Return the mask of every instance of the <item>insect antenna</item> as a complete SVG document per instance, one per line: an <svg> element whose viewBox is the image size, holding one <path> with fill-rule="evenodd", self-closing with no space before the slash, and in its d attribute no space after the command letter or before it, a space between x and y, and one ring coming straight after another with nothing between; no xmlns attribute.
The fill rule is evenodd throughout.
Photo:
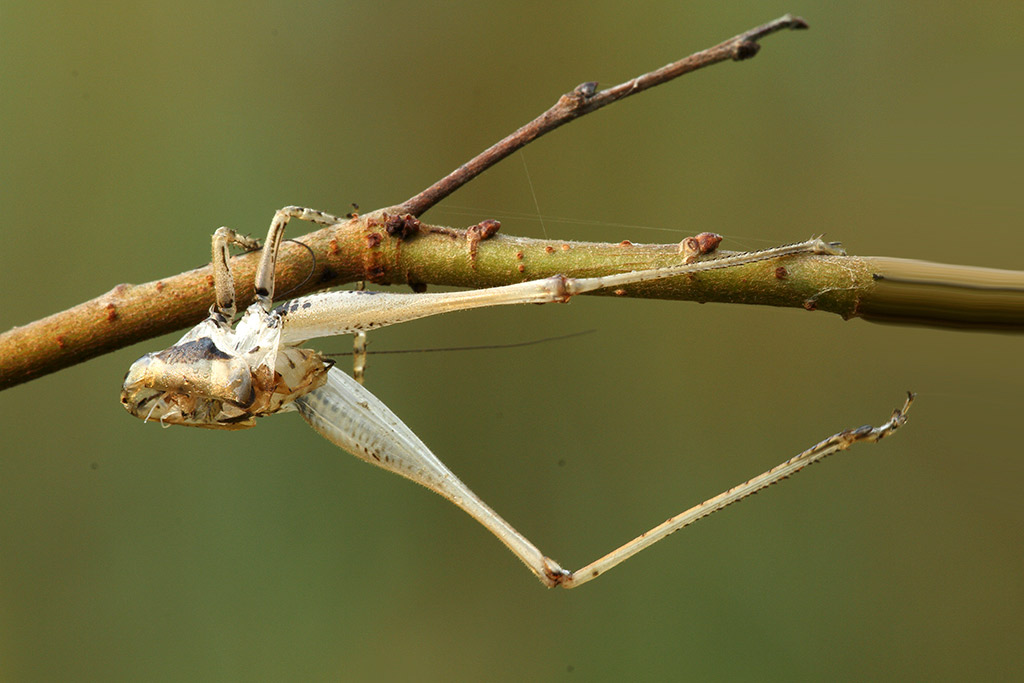
<svg viewBox="0 0 1024 683"><path fill-rule="evenodd" d="M287 242L291 242L299 245L306 249L310 256L311 260L311 266L305 278L298 284L277 296L278 299L284 299L291 293L303 287L312 277L316 269L317 261L315 252L307 244L295 239L288 239Z"/></svg>
<svg viewBox="0 0 1024 683"><path fill-rule="evenodd" d="M367 350L366 353L376 355L447 352L505 349L518 348L565 340L594 333L597 329L589 329L560 335L523 341L498 344L445 347L437 347L413 349L400 349L371 351ZM339 352L321 355L332 358L352 356L354 352Z"/></svg>

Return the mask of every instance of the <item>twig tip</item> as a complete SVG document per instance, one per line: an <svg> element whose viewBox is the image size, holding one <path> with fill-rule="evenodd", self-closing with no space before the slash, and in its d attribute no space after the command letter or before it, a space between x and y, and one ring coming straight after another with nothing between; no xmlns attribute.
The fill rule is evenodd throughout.
<svg viewBox="0 0 1024 683"><path fill-rule="evenodd" d="M735 61L740 61L751 58L757 54L760 48L758 41L772 34L785 29L799 30L808 28L806 21L800 17L791 14L787 14L781 17L761 26L736 36L732 41L732 49L731 58Z"/></svg>
<svg viewBox="0 0 1024 683"><path fill-rule="evenodd" d="M802 30L807 29L810 27L803 18L792 14L787 14L779 21L785 22L788 28L794 30Z"/></svg>

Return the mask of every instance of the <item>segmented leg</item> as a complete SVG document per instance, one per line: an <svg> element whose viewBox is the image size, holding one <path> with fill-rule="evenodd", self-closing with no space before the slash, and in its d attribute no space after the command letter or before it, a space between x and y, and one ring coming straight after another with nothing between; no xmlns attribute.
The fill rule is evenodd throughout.
<svg viewBox="0 0 1024 683"><path fill-rule="evenodd" d="M255 279L259 306L250 308L234 329L228 324L237 307L227 251L231 243L254 249L257 242L223 227L215 233L212 246L216 302L210 316L168 351L147 355L134 364L125 380L121 401L136 415L204 427L227 428L250 426L256 417L295 408L321 434L339 446L365 460L420 483L453 502L489 529L548 586L576 587L592 579L677 530L750 495L827 456L859 442L875 442L904 425L913 396L879 428L867 426L838 433L776 467L670 519L574 573L564 570L492 510L450 471L394 413L357 382L329 364L314 350L295 348L304 339L369 329L431 315L492 305L563 302L576 294L799 254L837 254L837 247L817 239L770 249L696 261L708 252L696 237L683 241L681 265L577 280L560 276L494 288L450 293L395 294L360 291L340 292L301 297L271 312L276 258L288 219L298 218L329 226L341 221L337 217L301 207L284 207L274 215Z"/></svg>
<svg viewBox="0 0 1024 683"><path fill-rule="evenodd" d="M367 335L365 331L360 330L353 333L353 378L362 386L365 382L365 373L367 362ZM365 281L361 280L356 285L356 291L365 291Z"/></svg>
<svg viewBox="0 0 1024 683"><path fill-rule="evenodd" d="M284 231L291 218L301 219L325 226L337 225L345 220L318 210L295 206L289 206L281 209L276 212L272 221L259 265L256 272L255 283L256 296L264 311L269 312L271 308L274 290L274 273L276 261Z"/></svg>
<svg viewBox="0 0 1024 683"><path fill-rule="evenodd" d="M298 399L296 404L303 418L320 434L343 449L368 462L410 479L445 497L482 524L500 540L546 585L573 588L589 581L670 534L795 473L806 466L857 443L878 441L904 424L914 395L909 395L902 409L896 410L888 422L876 428L866 426L837 433L785 462L666 521L576 572L570 572L548 557L486 504L452 473L386 405L342 372L332 367L324 386Z"/></svg>
<svg viewBox="0 0 1024 683"><path fill-rule="evenodd" d="M878 427L867 425L837 433L779 465L744 483L734 487L662 523L588 565L572 573L559 583L564 587L570 588L582 585L672 533L794 474L809 465L837 452L844 450L857 443L874 443L891 434L906 422L906 415L915 397L913 393L908 392L904 405L899 409L895 410L889 420Z"/></svg>
<svg viewBox="0 0 1024 683"><path fill-rule="evenodd" d="M876 442L904 424L913 396L882 426L875 428L869 426L841 432L774 468L664 522L576 572L569 572L545 555L464 485L389 408L349 376L331 367L326 384L296 399L294 404L310 425L333 443L371 463L420 483L453 502L490 530L548 586L574 587L585 583L675 531L748 496L833 453L859 442ZM357 291L318 294L295 300L277 309L281 341L290 345L315 337L356 332L436 314L493 305L560 302L585 292L806 253L839 254L836 246L815 238L801 243L696 262L699 253L684 253L684 263L673 267L590 278L571 279L559 276L497 288L448 293L401 294ZM270 311L275 259L285 225L291 216L331 224L337 219L306 209L288 206L275 214L257 275L257 293L264 310Z"/></svg>
<svg viewBox="0 0 1024 683"><path fill-rule="evenodd" d="M230 321L236 313L236 303L233 279L229 263L230 256L229 245L234 244L251 251L259 248L259 242L247 236L238 234L234 230L222 226L214 233L212 241L212 262L216 299L215 307L211 309L211 313L218 312L224 317L225 321Z"/></svg>
<svg viewBox="0 0 1024 683"><path fill-rule="evenodd" d="M803 254L840 254L835 246L813 238L805 242L719 258L685 263L675 266L651 270L635 271L599 277L574 279L559 276L498 287L454 292L420 294L360 291L333 292L310 295L279 307L283 323L282 339L290 343L320 337L354 333L443 313L499 305L566 302L572 296L605 288L617 287L670 277L747 264L774 258Z"/></svg>

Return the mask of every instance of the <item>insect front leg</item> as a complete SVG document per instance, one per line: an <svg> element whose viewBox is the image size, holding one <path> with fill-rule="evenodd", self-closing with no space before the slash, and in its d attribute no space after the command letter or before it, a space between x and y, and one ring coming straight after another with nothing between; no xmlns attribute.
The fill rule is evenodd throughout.
<svg viewBox="0 0 1024 683"><path fill-rule="evenodd" d="M274 270L284 231L290 219L295 218L326 226L338 224L344 219L306 207L288 206L276 211L270 226L256 274L255 285L257 296L265 311L269 312L274 292ZM230 256L229 245L234 244L250 251L259 249L259 241L222 226L214 233L212 247L212 263L216 296L216 309L228 320L232 319L236 311L236 303L233 279L229 263Z"/></svg>
<svg viewBox="0 0 1024 683"><path fill-rule="evenodd" d="M212 266L214 277L216 300L215 306L211 313L215 311L220 313L226 321L231 321L236 312L236 302L234 284L229 262L230 258L229 245L234 244L250 251L259 249L259 242L247 236L238 234L234 230L222 226L214 233L212 241Z"/></svg>
<svg viewBox="0 0 1024 683"><path fill-rule="evenodd" d="M295 206L287 206L276 212L270 226L260 262L257 268L255 279L255 289L257 300L265 312L271 311L274 290L274 275L277 256L286 226L292 217L325 226L340 224L344 219L313 209Z"/></svg>

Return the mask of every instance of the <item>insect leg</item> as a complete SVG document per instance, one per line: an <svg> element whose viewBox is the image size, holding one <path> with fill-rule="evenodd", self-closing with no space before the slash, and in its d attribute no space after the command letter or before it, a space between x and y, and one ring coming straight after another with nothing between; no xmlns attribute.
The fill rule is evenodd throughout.
<svg viewBox="0 0 1024 683"><path fill-rule="evenodd" d="M230 254L228 247L231 243L249 250L259 249L258 241L247 236L239 234L229 228L221 226L214 234L212 241L212 262L216 299L215 307L211 310L211 314L215 311L220 313L226 321L230 321L236 313L236 303L233 279L229 264Z"/></svg>
<svg viewBox="0 0 1024 683"><path fill-rule="evenodd" d="M294 300L281 307L283 323L282 339L292 343L313 338L358 332L438 314L489 306L517 304L566 302L574 295L609 287L614 287L721 268L732 267L774 258L803 254L836 254L835 247L815 238L806 242L720 258L691 262L659 269L628 272L607 276L575 279L558 276L497 287L446 293L406 293L354 291L320 293Z"/></svg>
<svg viewBox="0 0 1024 683"><path fill-rule="evenodd" d="M391 410L366 389L342 372L332 368L324 386L298 399L295 403L303 417L316 431L336 445L364 460L417 482L451 501L491 531L547 586L571 588L587 582L677 530L713 513L791 475L810 464L859 442L876 442L904 424L914 395L909 395L902 409L895 411L889 421L877 428L866 426L838 433L770 470L666 521L576 572L568 572L547 556L488 506L449 470Z"/></svg>
<svg viewBox="0 0 1024 683"><path fill-rule="evenodd" d="M345 220L317 210L295 206L287 206L276 212L270 226L260 262L257 269L255 279L255 288L256 296L265 312L269 312L272 304L274 289L274 274L277 257L285 228L291 218L295 218L326 226L335 225Z"/></svg>
<svg viewBox="0 0 1024 683"><path fill-rule="evenodd" d="M448 469L406 425L380 400L342 371L331 368L325 385L297 399L295 403L301 415L317 432L342 449L370 463L412 480L439 494L462 509L493 533L548 586L554 586L569 574L556 563L547 558L527 539L489 507Z"/></svg>
<svg viewBox="0 0 1024 683"><path fill-rule="evenodd" d="M561 582L562 587L573 588L594 579L613 567L674 532L794 474L809 465L837 452L844 450L857 443L873 443L891 434L906 422L906 415L915 396L909 392L903 407L895 410L889 420L879 427L864 426L837 433L779 465L696 506L667 520L588 565L572 573Z"/></svg>
<svg viewBox="0 0 1024 683"><path fill-rule="evenodd" d="M360 330L353 333L353 368L352 377L360 384L365 384L365 373L367 362L367 334L365 330ZM362 280L357 283L356 287L357 291L361 291L365 290L365 281Z"/></svg>

